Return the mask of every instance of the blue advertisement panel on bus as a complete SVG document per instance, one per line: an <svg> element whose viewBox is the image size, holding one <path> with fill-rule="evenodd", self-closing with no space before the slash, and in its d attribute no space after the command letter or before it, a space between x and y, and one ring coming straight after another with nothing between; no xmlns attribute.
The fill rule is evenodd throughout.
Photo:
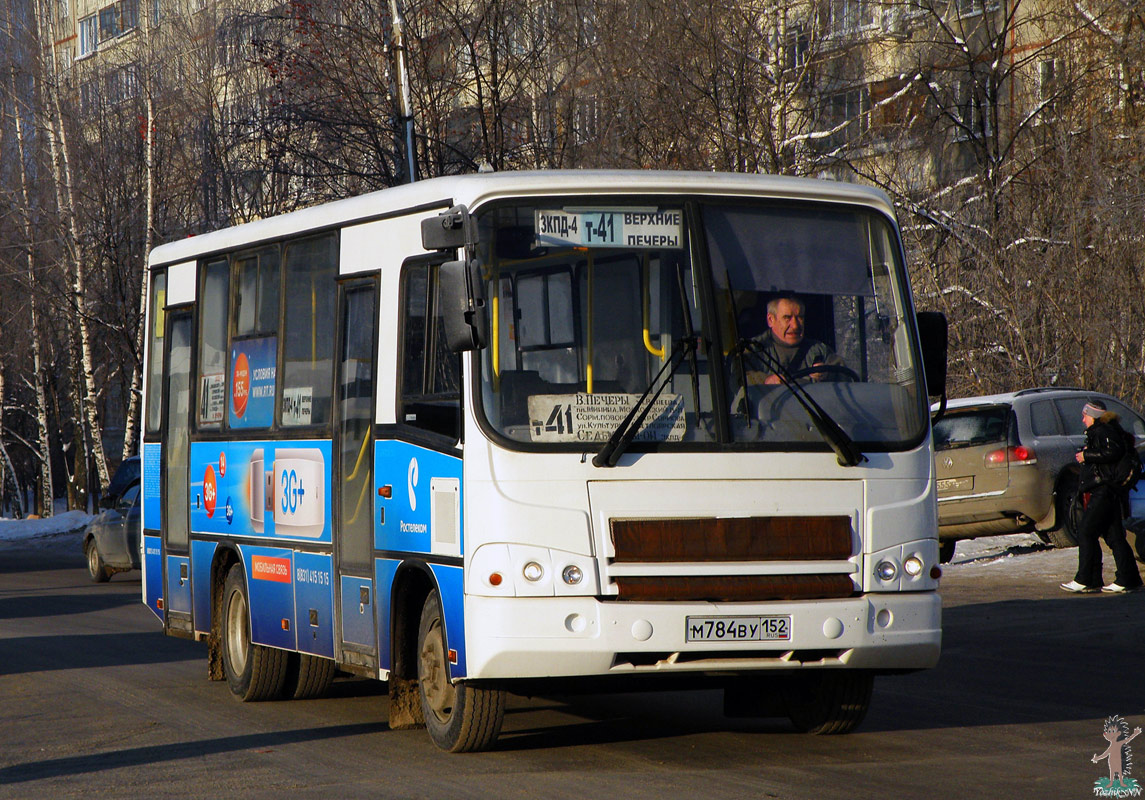
<svg viewBox="0 0 1145 800"><path fill-rule="evenodd" d="M218 442L196 442L191 445L190 474L190 524L192 532L257 537L330 544L331 540L331 444L329 440Z"/></svg>
<svg viewBox="0 0 1145 800"><path fill-rule="evenodd" d="M457 556L462 556L461 493L462 462L460 458L408 443L394 440L380 440L375 443L375 479L381 512L376 515L375 546L378 550ZM390 486L389 496L384 495L383 486ZM443 502L442 494L448 494L448 502Z"/></svg>
<svg viewBox="0 0 1145 800"><path fill-rule="evenodd" d="M277 336L236 341L231 350L231 362L233 369L228 423L231 428L269 428L274 421L277 345Z"/></svg>

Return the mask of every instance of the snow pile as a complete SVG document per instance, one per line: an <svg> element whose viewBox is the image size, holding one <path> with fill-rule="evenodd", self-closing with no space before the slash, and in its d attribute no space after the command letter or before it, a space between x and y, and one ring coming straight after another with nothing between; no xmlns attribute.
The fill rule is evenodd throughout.
<svg viewBox="0 0 1145 800"><path fill-rule="evenodd" d="M26 519L20 520L0 519L0 543L41 539L79 531L92 519L92 515L80 511L74 510L57 514L47 519Z"/></svg>

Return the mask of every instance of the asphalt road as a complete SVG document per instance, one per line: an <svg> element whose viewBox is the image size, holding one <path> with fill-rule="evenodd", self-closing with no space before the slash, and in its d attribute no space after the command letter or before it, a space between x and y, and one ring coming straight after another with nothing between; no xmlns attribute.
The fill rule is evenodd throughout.
<svg viewBox="0 0 1145 800"><path fill-rule="evenodd" d="M323 700L242 704L232 699L224 683L206 681L206 645L164 637L156 620L140 603L138 573L121 574L101 586L89 582L74 537L61 537L53 547L31 549L0 543L0 797L218 797L571 798L1077 798L1094 796L1094 781L1107 775L1106 765L1090 760L1105 749L1103 719L1116 713L1145 727L1145 593L1120 596L1065 596L1046 575L1013 576L1005 570L953 571L944 581L944 653L939 667L931 671L877 680L872 710L856 734L838 737L809 737L795 733L784 720L725 720L717 691L512 699L496 751L454 756L437 751L423 731L389 731L382 683L341 678ZM1145 736L1137 744L1142 753L1137 777L1145 786Z"/></svg>

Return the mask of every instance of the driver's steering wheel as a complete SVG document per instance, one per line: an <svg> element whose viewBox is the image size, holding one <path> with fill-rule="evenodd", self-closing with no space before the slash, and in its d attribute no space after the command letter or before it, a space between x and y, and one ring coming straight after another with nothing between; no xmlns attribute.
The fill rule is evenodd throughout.
<svg viewBox="0 0 1145 800"><path fill-rule="evenodd" d="M862 382L860 376L853 370L845 365L833 364L817 364L797 370L793 372L789 373L789 377L796 380L816 374L821 373L833 373L841 376L853 382Z"/></svg>

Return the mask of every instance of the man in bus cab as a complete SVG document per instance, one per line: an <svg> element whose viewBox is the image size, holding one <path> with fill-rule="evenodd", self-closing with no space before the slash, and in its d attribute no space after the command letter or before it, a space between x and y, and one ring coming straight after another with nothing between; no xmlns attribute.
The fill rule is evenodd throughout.
<svg viewBox="0 0 1145 800"><path fill-rule="evenodd" d="M792 374L815 365L842 365L842 360L826 344L813 338L805 336L805 304L797 297L788 293L772 298L767 305L767 317L768 331L754 340L761 347L763 364L770 365L777 362ZM755 370L747 372L746 376L748 385L775 385L781 382L778 374ZM823 380L826 372L811 373L812 380Z"/></svg>

